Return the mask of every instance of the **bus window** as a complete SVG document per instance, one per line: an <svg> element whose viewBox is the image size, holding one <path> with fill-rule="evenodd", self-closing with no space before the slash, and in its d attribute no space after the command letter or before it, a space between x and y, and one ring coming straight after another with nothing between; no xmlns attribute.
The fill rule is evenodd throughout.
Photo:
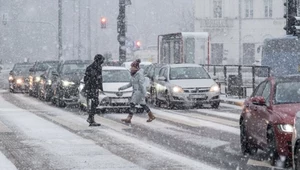
<svg viewBox="0 0 300 170"><path fill-rule="evenodd" d="M195 39L193 38L187 38L185 41L185 63L196 63L194 62L195 60Z"/></svg>

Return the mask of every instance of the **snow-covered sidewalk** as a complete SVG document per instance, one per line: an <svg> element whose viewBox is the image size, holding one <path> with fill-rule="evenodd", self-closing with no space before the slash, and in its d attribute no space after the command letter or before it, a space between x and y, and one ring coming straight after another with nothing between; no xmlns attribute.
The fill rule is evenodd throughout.
<svg viewBox="0 0 300 170"><path fill-rule="evenodd" d="M222 103L232 104L233 105L240 106L242 107L245 100L245 98L238 99L240 98L237 97L229 96L221 95L220 98Z"/></svg>
<svg viewBox="0 0 300 170"><path fill-rule="evenodd" d="M4 154L0 152L0 169L3 170L17 170L17 169L11 161L7 159L5 155Z"/></svg>

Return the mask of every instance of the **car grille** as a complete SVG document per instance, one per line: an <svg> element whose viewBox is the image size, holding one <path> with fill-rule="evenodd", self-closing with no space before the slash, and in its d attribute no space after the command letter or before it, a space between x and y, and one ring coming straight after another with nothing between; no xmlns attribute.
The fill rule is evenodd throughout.
<svg viewBox="0 0 300 170"><path fill-rule="evenodd" d="M185 93L204 93L209 92L209 88L185 88L183 89Z"/></svg>

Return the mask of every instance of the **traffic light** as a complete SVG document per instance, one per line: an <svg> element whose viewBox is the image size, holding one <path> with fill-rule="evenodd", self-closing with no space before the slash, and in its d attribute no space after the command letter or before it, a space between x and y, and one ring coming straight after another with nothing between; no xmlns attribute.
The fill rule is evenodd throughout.
<svg viewBox="0 0 300 170"><path fill-rule="evenodd" d="M291 21L291 28L294 36L300 36L300 17L296 16L292 18Z"/></svg>
<svg viewBox="0 0 300 170"><path fill-rule="evenodd" d="M101 26L102 30L104 28L106 28L107 23L107 19L105 17L101 17L100 23L101 21Z"/></svg>
<svg viewBox="0 0 300 170"><path fill-rule="evenodd" d="M138 51L141 47L141 42L140 41L136 41L135 43L135 47Z"/></svg>
<svg viewBox="0 0 300 170"><path fill-rule="evenodd" d="M286 30L286 34L288 35L292 35L294 34L293 29L294 28L292 28L295 23L294 21L297 14L297 6L295 0L286 0L286 2L284 4L286 10L286 14L285 12L284 18L286 18L286 26L283 28Z"/></svg>

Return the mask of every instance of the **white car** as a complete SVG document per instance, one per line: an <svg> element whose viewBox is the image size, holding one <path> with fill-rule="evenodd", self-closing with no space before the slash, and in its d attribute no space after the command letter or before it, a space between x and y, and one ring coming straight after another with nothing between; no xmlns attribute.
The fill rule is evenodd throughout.
<svg viewBox="0 0 300 170"><path fill-rule="evenodd" d="M99 94L99 104L97 108L98 109L102 111L104 111L110 109L125 109L129 108L129 103L132 93L132 88L129 88L123 91L118 91L118 88L129 83L131 76L129 70L123 67L118 67L106 66L102 68L103 86L103 88L104 92ZM78 89L79 89L80 107L84 109L90 109L90 102L87 102L87 100L85 96L81 92L84 86L84 84L83 80L82 80Z"/></svg>
<svg viewBox="0 0 300 170"><path fill-rule="evenodd" d="M154 98L153 100L159 107L161 103L166 103L167 107L172 108L176 106L188 107L197 106L201 106L204 104L210 104L214 108L218 108L220 103L220 99L219 97L220 93L220 89L218 84L211 78L206 70L202 66L195 64L169 64L162 67L159 72L158 78L154 82L154 91L152 97Z"/></svg>

